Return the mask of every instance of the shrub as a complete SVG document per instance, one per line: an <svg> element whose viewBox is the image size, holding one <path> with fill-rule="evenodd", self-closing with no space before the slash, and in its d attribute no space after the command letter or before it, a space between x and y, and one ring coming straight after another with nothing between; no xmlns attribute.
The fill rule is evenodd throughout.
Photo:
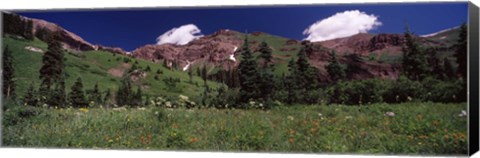
<svg viewBox="0 0 480 158"><path fill-rule="evenodd" d="M390 81L386 80L376 79L368 79L364 80L360 80L346 81L338 83L328 89L327 93L330 99L329 103L333 103L353 105L371 104L374 103L382 102L384 101L383 97L387 90L390 86Z"/></svg>
<svg viewBox="0 0 480 158"><path fill-rule="evenodd" d="M420 100L422 99L421 95L423 90L422 85L419 81L413 81L409 79L405 76L400 76L392 85L387 91L384 95L384 100L388 103L396 103L415 100Z"/></svg>
<svg viewBox="0 0 480 158"><path fill-rule="evenodd" d="M440 102L445 102L443 103L452 102L457 102L462 100L458 97L458 93L462 93L462 88L461 86L463 81L459 79L459 80L448 81L444 81L429 77L428 77L422 81L424 92L422 96L422 99L427 101Z"/></svg>

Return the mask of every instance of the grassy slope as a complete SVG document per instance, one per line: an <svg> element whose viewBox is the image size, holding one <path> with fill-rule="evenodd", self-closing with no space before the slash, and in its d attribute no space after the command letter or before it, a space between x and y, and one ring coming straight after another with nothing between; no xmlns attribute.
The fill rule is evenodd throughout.
<svg viewBox="0 0 480 158"><path fill-rule="evenodd" d="M286 152L322 152L402 154L465 154L467 150L467 118L457 116L460 111L466 108L466 104L410 103L405 103L396 105L382 104L375 104L367 106L344 106L340 105L324 106L294 106L290 107L280 106L268 111L253 110L179 109L164 109L160 121L155 113L162 109L148 107L144 109L131 109L124 111L97 108L83 109L36 109L44 112L38 115L12 125L6 126L3 130L3 142L5 146L28 147L37 147L131 149L235 151ZM383 114L389 111L395 112L395 117L388 117Z"/></svg>
<svg viewBox="0 0 480 158"><path fill-rule="evenodd" d="M100 51L90 51L86 52L82 52L77 55L73 53L65 53L66 62L67 84L67 92L77 77L81 77L84 85L84 89L89 89L93 88L94 84L98 82L100 90L105 90L109 88L114 91L118 88L121 78L113 76L107 71L112 68L123 68L126 72L129 67L122 67L124 56L120 55L113 56L112 53ZM193 76L193 83L198 83L198 87L194 84L189 83L189 78L186 72L175 70L174 71L167 69L160 64L154 63L142 59L133 59L128 65L130 65L136 60L143 69L150 65L151 71L147 73L147 77L134 83L136 85L143 85L145 94L154 96L161 95L166 95L175 96L182 94L189 96L197 99L203 90L203 79ZM4 37L4 43L13 51L14 63L17 87L17 93L20 97L24 95L31 82L34 81L37 86L41 82L38 78L39 74L39 70L42 64L41 61L42 53L32 52L24 49L25 46L32 46L47 50L47 45L43 42L37 39L33 41L25 41L13 39L9 37ZM168 90L162 80L167 77L180 78L181 82L172 90ZM159 69L163 71L163 74L158 74L160 80L155 80L154 77ZM218 88L218 84L214 82L209 82L209 87Z"/></svg>

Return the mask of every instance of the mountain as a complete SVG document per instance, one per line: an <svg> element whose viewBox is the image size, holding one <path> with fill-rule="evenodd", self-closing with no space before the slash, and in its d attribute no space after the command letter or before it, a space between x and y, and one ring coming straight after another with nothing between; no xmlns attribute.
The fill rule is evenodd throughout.
<svg viewBox="0 0 480 158"><path fill-rule="evenodd" d="M275 74L280 75L288 72L287 63L292 57L296 57L299 50L308 45L313 49L308 54L310 64L316 67L320 71L319 79L324 82L328 82L329 78L325 68L330 58L329 53L333 51L337 52L338 59L343 64L350 68L347 74L350 79L362 79L375 77L396 79L399 76L401 68L402 47L404 43L404 38L403 34L376 34L362 33L347 37L318 42L300 41L270 34L263 32L254 32L247 34L239 32L234 30L222 29L212 34L203 36L184 45L164 44L150 44L140 47L129 53L120 48L103 46L89 43L77 35L53 23L38 19L23 17L24 19L33 20L34 34L39 30L45 29L49 31L59 31L65 48L69 50L82 52L95 50L119 54L128 55L156 63L162 63L165 67L172 68L182 71L200 67L204 65L208 67L209 74L214 75L217 71L222 69L226 70L236 68L241 60L239 48L243 45L244 37L248 37L251 50L258 56L257 48L262 41L266 41L273 51L273 61L275 65ZM459 27L441 31L430 35L422 36L417 36L418 41L423 45L436 47L439 51L437 53L439 57L447 57L452 55L451 48L458 38Z"/></svg>
<svg viewBox="0 0 480 158"><path fill-rule="evenodd" d="M58 32L60 35L61 41L63 45L64 49L75 51L82 51L101 50L121 54L127 54L124 50L118 47L112 47L104 46L97 44L92 44L76 34L69 31L54 23L50 22L40 19L31 18L23 16L20 16L21 19L27 21L32 21L33 26L32 31L35 36L39 31L52 32ZM7 12L3 12L3 16L17 16L16 14ZM37 37L44 41L46 41L45 37Z"/></svg>

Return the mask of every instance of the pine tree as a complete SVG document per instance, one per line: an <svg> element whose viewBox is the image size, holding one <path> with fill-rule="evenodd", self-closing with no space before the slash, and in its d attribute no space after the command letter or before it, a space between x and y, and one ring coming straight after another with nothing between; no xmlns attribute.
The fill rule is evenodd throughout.
<svg viewBox="0 0 480 158"><path fill-rule="evenodd" d="M331 59L330 60L328 64L325 68L327 71L329 75L331 80L335 82L340 81L338 80L342 80L346 77L346 73L345 67L341 64L339 62L336 56L336 52L334 51L333 50L330 54Z"/></svg>
<svg viewBox="0 0 480 158"><path fill-rule="evenodd" d="M102 102L103 102L103 104L107 107L111 107L112 103L113 104L112 100L112 96L111 91L112 90L108 89L105 91L105 95Z"/></svg>
<svg viewBox="0 0 480 158"><path fill-rule="evenodd" d="M467 28L466 24L462 24L462 25L460 28L459 40L458 40L456 45L455 46L456 49L455 52L454 56L456 57L456 61L458 64L458 74L460 74L462 78L466 81L467 75L467 32Z"/></svg>
<svg viewBox="0 0 480 158"><path fill-rule="evenodd" d="M132 97L132 101L131 106L141 106L143 104L142 97L143 96L142 91L140 86L138 86L137 91Z"/></svg>
<svg viewBox="0 0 480 158"><path fill-rule="evenodd" d="M13 64L14 61L11 50L6 46L3 52L2 63L4 64L2 65L3 71L2 75L3 83L3 96L6 98L14 98L15 94L15 80L14 82L15 74L15 70Z"/></svg>
<svg viewBox="0 0 480 158"><path fill-rule="evenodd" d="M287 96L286 101L288 104L292 104L298 100L297 91L296 92L297 87L296 83L297 83L296 79L297 69L294 58L293 58L289 61L288 65L288 69L289 73L286 77L285 80L285 87L287 92Z"/></svg>
<svg viewBox="0 0 480 158"><path fill-rule="evenodd" d="M201 71L201 76L204 81L205 85L206 84L208 75L207 72L207 70L206 65L203 65L203 67Z"/></svg>
<svg viewBox="0 0 480 158"><path fill-rule="evenodd" d="M260 46L260 57L263 61L263 65L259 70L259 80L258 87L260 91L260 96L263 100L263 101L267 103L271 101L271 98L273 91L275 85L274 84L273 65L271 64L272 60L272 51L268 45L265 41L263 41Z"/></svg>
<svg viewBox="0 0 480 158"><path fill-rule="evenodd" d="M131 103L132 95L132 89L130 80L126 77L121 81L121 84L117 92L116 99L117 105L121 106L125 106L130 104Z"/></svg>
<svg viewBox="0 0 480 158"><path fill-rule="evenodd" d="M270 65L272 61L272 51L271 49L265 41L263 41L260 45L260 46L259 50L261 54L260 53L260 58L263 59L263 68L271 67L270 66Z"/></svg>
<svg viewBox="0 0 480 158"><path fill-rule="evenodd" d="M442 64L441 66L441 62L436 55L436 49L434 48L429 48L425 51L427 51L428 57L428 65L430 65L430 72L429 72L432 77L439 79L444 79L444 68Z"/></svg>
<svg viewBox="0 0 480 158"><path fill-rule="evenodd" d="M443 68L444 66L444 71L445 71L444 73L446 77L446 79L451 79L455 77L455 73L456 74L454 69L449 59L448 58L444 58L444 64Z"/></svg>
<svg viewBox="0 0 480 158"><path fill-rule="evenodd" d="M150 72L151 70L150 66L148 65L145 69L146 72Z"/></svg>
<svg viewBox="0 0 480 158"><path fill-rule="evenodd" d="M189 81L191 83L193 83L193 69L191 68L188 69Z"/></svg>
<svg viewBox="0 0 480 158"><path fill-rule="evenodd" d="M72 86L71 88L71 92L69 94L69 100L70 104L74 107L87 107L88 105L88 103L86 99L85 100L85 95L84 93L82 80L79 76L76 81Z"/></svg>
<svg viewBox="0 0 480 158"><path fill-rule="evenodd" d="M55 83L53 91L51 92L52 94L48 97L50 97L47 102L49 106L55 106L62 107L66 107L67 103L65 82L63 78L57 83Z"/></svg>
<svg viewBox="0 0 480 158"><path fill-rule="evenodd" d="M404 34L406 41L405 45L402 49L403 53L403 64L402 62L404 72L407 77L412 80L421 80L427 76L429 67L428 68L427 61L427 56L423 50L422 52L420 45L416 42L415 38L411 32L410 31L408 26L406 27L406 31Z"/></svg>
<svg viewBox="0 0 480 158"><path fill-rule="evenodd" d="M34 106L38 106L38 98L36 90L35 92L34 82L32 82L27 90L25 96L24 94L23 103L26 105Z"/></svg>
<svg viewBox="0 0 480 158"><path fill-rule="evenodd" d="M240 92L239 102L241 103L245 103L249 101L251 99L257 99L258 93L258 88L257 83L258 81L257 76L258 78L257 71L257 63L252 54L250 51L248 44L248 39L246 36L242 48L242 59L239 64L238 68L240 87Z"/></svg>
<svg viewBox="0 0 480 158"><path fill-rule="evenodd" d="M57 82L62 78L64 69L64 52L62 46L62 45L59 41L59 33L55 32L49 39L47 42L48 44L48 48L47 52L45 52L42 58L42 61L43 65L40 70L40 74L39 78L42 79L42 83L45 87L47 91L50 90L51 85L56 82Z"/></svg>
<svg viewBox="0 0 480 158"><path fill-rule="evenodd" d="M24 23L25 24L24 35L25 39L29 40L33 40L34 39L33 28L33 21L31 20L25 20Z"/></svg>
<svg viewBox="0 0 480 158"><path fill-rule="evenodd" d="M98 83L95 84L93 89L89 91L89 99L87 100L92 101L96 104L100 104L104 103L102 101L102 96L100 91L98 87Z"/></svg>

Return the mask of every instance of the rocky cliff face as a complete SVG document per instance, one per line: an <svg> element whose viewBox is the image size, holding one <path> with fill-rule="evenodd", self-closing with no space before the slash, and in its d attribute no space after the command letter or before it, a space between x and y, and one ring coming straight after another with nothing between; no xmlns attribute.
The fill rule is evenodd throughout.
<svg viewBox="0 0 480 158"><path fill-rule="evenodd" d="M196 39L185 45L161 44L163 45L146 45L137 49L132 52L132 56L157 62L160 60L166 60L166 62L172 62L179 66L183 67L190 63L198 64L199 63L207 63L219 66L226 66L237 63L230 56L236 57L236 51L244 41L236 35L240 34L234 31L226 30L220 30L213 34Z"/></svg>
<svg viewBox="0 0 480 158"><path fill-rule="evenodd" d="M61 27L56 24L43 20L25 17L22 18L24 18L32 21L33 23L33 31L35 34L38 30L43 29L50 31L50 32L57 31L60 33L61 41L62 42L65 49L67 49L79 51L84 51L95 50L95 46L90 43L84 40L84 39L77 35Z"/></svg>

